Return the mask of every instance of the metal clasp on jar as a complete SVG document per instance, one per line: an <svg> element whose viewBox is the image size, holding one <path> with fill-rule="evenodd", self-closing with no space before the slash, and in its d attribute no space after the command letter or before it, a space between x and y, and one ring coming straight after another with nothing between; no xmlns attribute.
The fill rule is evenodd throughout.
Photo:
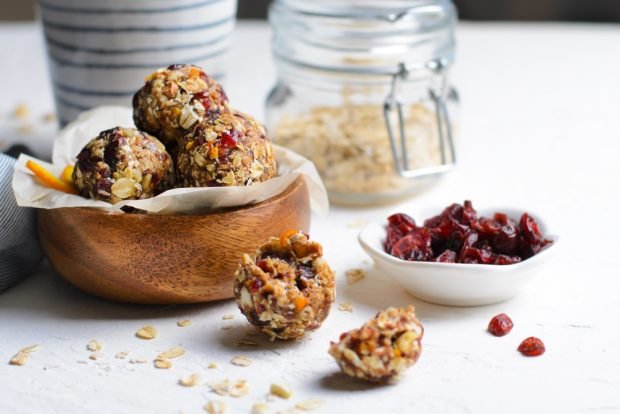
<svg viewBox="0 0 620 414"><path fill-rule="evenodd" d="M432 88L428 89L429 97L435 108L441 163L437 165L411 169L409 163L410 157L408 153L405 123L403 112L403 104L396 98L400 81L407 79L410 72L404 63L400 63L397 72L393 74L390 92L384 103L384 116L396 171L401 176L407 178L416 178L441 174L453 169L456 163L456 157L452 132L451 124L444 98ZM446 65L440 60L434 60L427 63L426 68L440 73ZM396 110L397 124L395 129L390 114Z"/></svg>

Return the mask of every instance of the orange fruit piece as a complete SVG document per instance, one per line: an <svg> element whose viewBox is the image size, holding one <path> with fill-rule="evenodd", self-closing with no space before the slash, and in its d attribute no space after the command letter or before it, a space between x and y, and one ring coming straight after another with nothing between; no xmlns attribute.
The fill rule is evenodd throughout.
<svg viewBox="0 0 620 414"><path fill-rule="evenodd" d="M298 297L294 300L295 307L297 312L300 312L308 303L308 299L302 296Z"/></svg>
<svg viewBox="0 0 620 414"><path fill-rule="evenodd" d="M55 176L49 171L39 164L31 160L27 160L26 167L34 173L37 178L41 181L41 183L47 187L60 191L71 194L78 194L75 188Z"/></svg>
<svg viewBox="0 0 620 414"><path fill-rule="evenodd" d="M71 186L73 186L73 179L72 177L74 169L74 166L70 165L67 165L63 170L61 174L61 178L63 181Z"/></svg>
<svg viewBox="0 0 620 414"><path fill-rule="evenodd" d="M283 246L283 247L287 245L288 239L299 232L298 230L287 230L283 232L282 232L279 238L280 238L280 245Z"/></svg>

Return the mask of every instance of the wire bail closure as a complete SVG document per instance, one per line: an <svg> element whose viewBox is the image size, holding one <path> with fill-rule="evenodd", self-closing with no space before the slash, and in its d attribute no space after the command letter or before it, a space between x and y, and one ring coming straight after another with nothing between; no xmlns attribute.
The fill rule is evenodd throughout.
<svg viewBox="0 0 620 414"><path fill-rule="evenodd" d="M395 167L399 175L406 178L417 178L442 174L453 169L456 163L456 157L450 120L445 101L442 95L436 93L434 89L429 88L429 97L433 102L435 109L439 143L440 148L441 164L427 167L413 169L409 168L409 161L402 103L396 98L399 82L408 78L410 72L404 63L400 63L397 72L392 75L391 90L384 103L384 116ZM434 60L427 64L428 68L437 71L441 70L445 65L440 61ZM398 138L396 136L390 115L394 111L396 111L398 122L397 128ZM449 159L447 156L449 151Z"/></svg>

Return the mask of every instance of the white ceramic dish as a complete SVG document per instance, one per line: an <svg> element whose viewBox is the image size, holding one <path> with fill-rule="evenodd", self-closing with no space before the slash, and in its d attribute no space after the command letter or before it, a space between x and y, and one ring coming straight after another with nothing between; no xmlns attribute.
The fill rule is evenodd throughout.
<svg viewBox="0 0 620 414"><path fill-rule="evenodd" d="M452 306L476 306L501 302L514 296L525 284L543 271L557 247L559 237L551 234L545 222L538 216L529 211L502 207L477 210L479 216L490 217L496 212L502 212L517 220L526 211L537 221L544 236L554 241L536 255L520 263L509 265L463 264L405 261L387 254L383 247L386 234L386 220L370 224L360 232L358 239L363 249L373 258L377 267L403 286L412 295L427 302ZM442 212L442 208L425 211L414 217L420 225L424 220Z"/></svg>

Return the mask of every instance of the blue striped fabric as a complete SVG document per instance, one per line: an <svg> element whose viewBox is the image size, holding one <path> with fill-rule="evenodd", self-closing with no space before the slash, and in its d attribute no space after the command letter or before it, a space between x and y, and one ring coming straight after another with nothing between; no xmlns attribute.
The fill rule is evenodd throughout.
<svg viewBox="0 0 620 414"><path fill-rule="evenodd" d="M34 272L41 262L42 256L37 237L35 210L17 206L11 185L13 171L14 159L4 154L0 154L0 292Z"/></svg>
<svg viewBox="0 0 620 414"><path fill-rule="evenodd" d="M102 105L119 105L130 106L133 93L142 86L145 76L158 69L176 63L188 63L203 67L208 74L221 76L226 70L226 61L234 28L237 0L113 0L40 0L39 4L58 116L62 123L73 120L81 111Z"/></svg>

